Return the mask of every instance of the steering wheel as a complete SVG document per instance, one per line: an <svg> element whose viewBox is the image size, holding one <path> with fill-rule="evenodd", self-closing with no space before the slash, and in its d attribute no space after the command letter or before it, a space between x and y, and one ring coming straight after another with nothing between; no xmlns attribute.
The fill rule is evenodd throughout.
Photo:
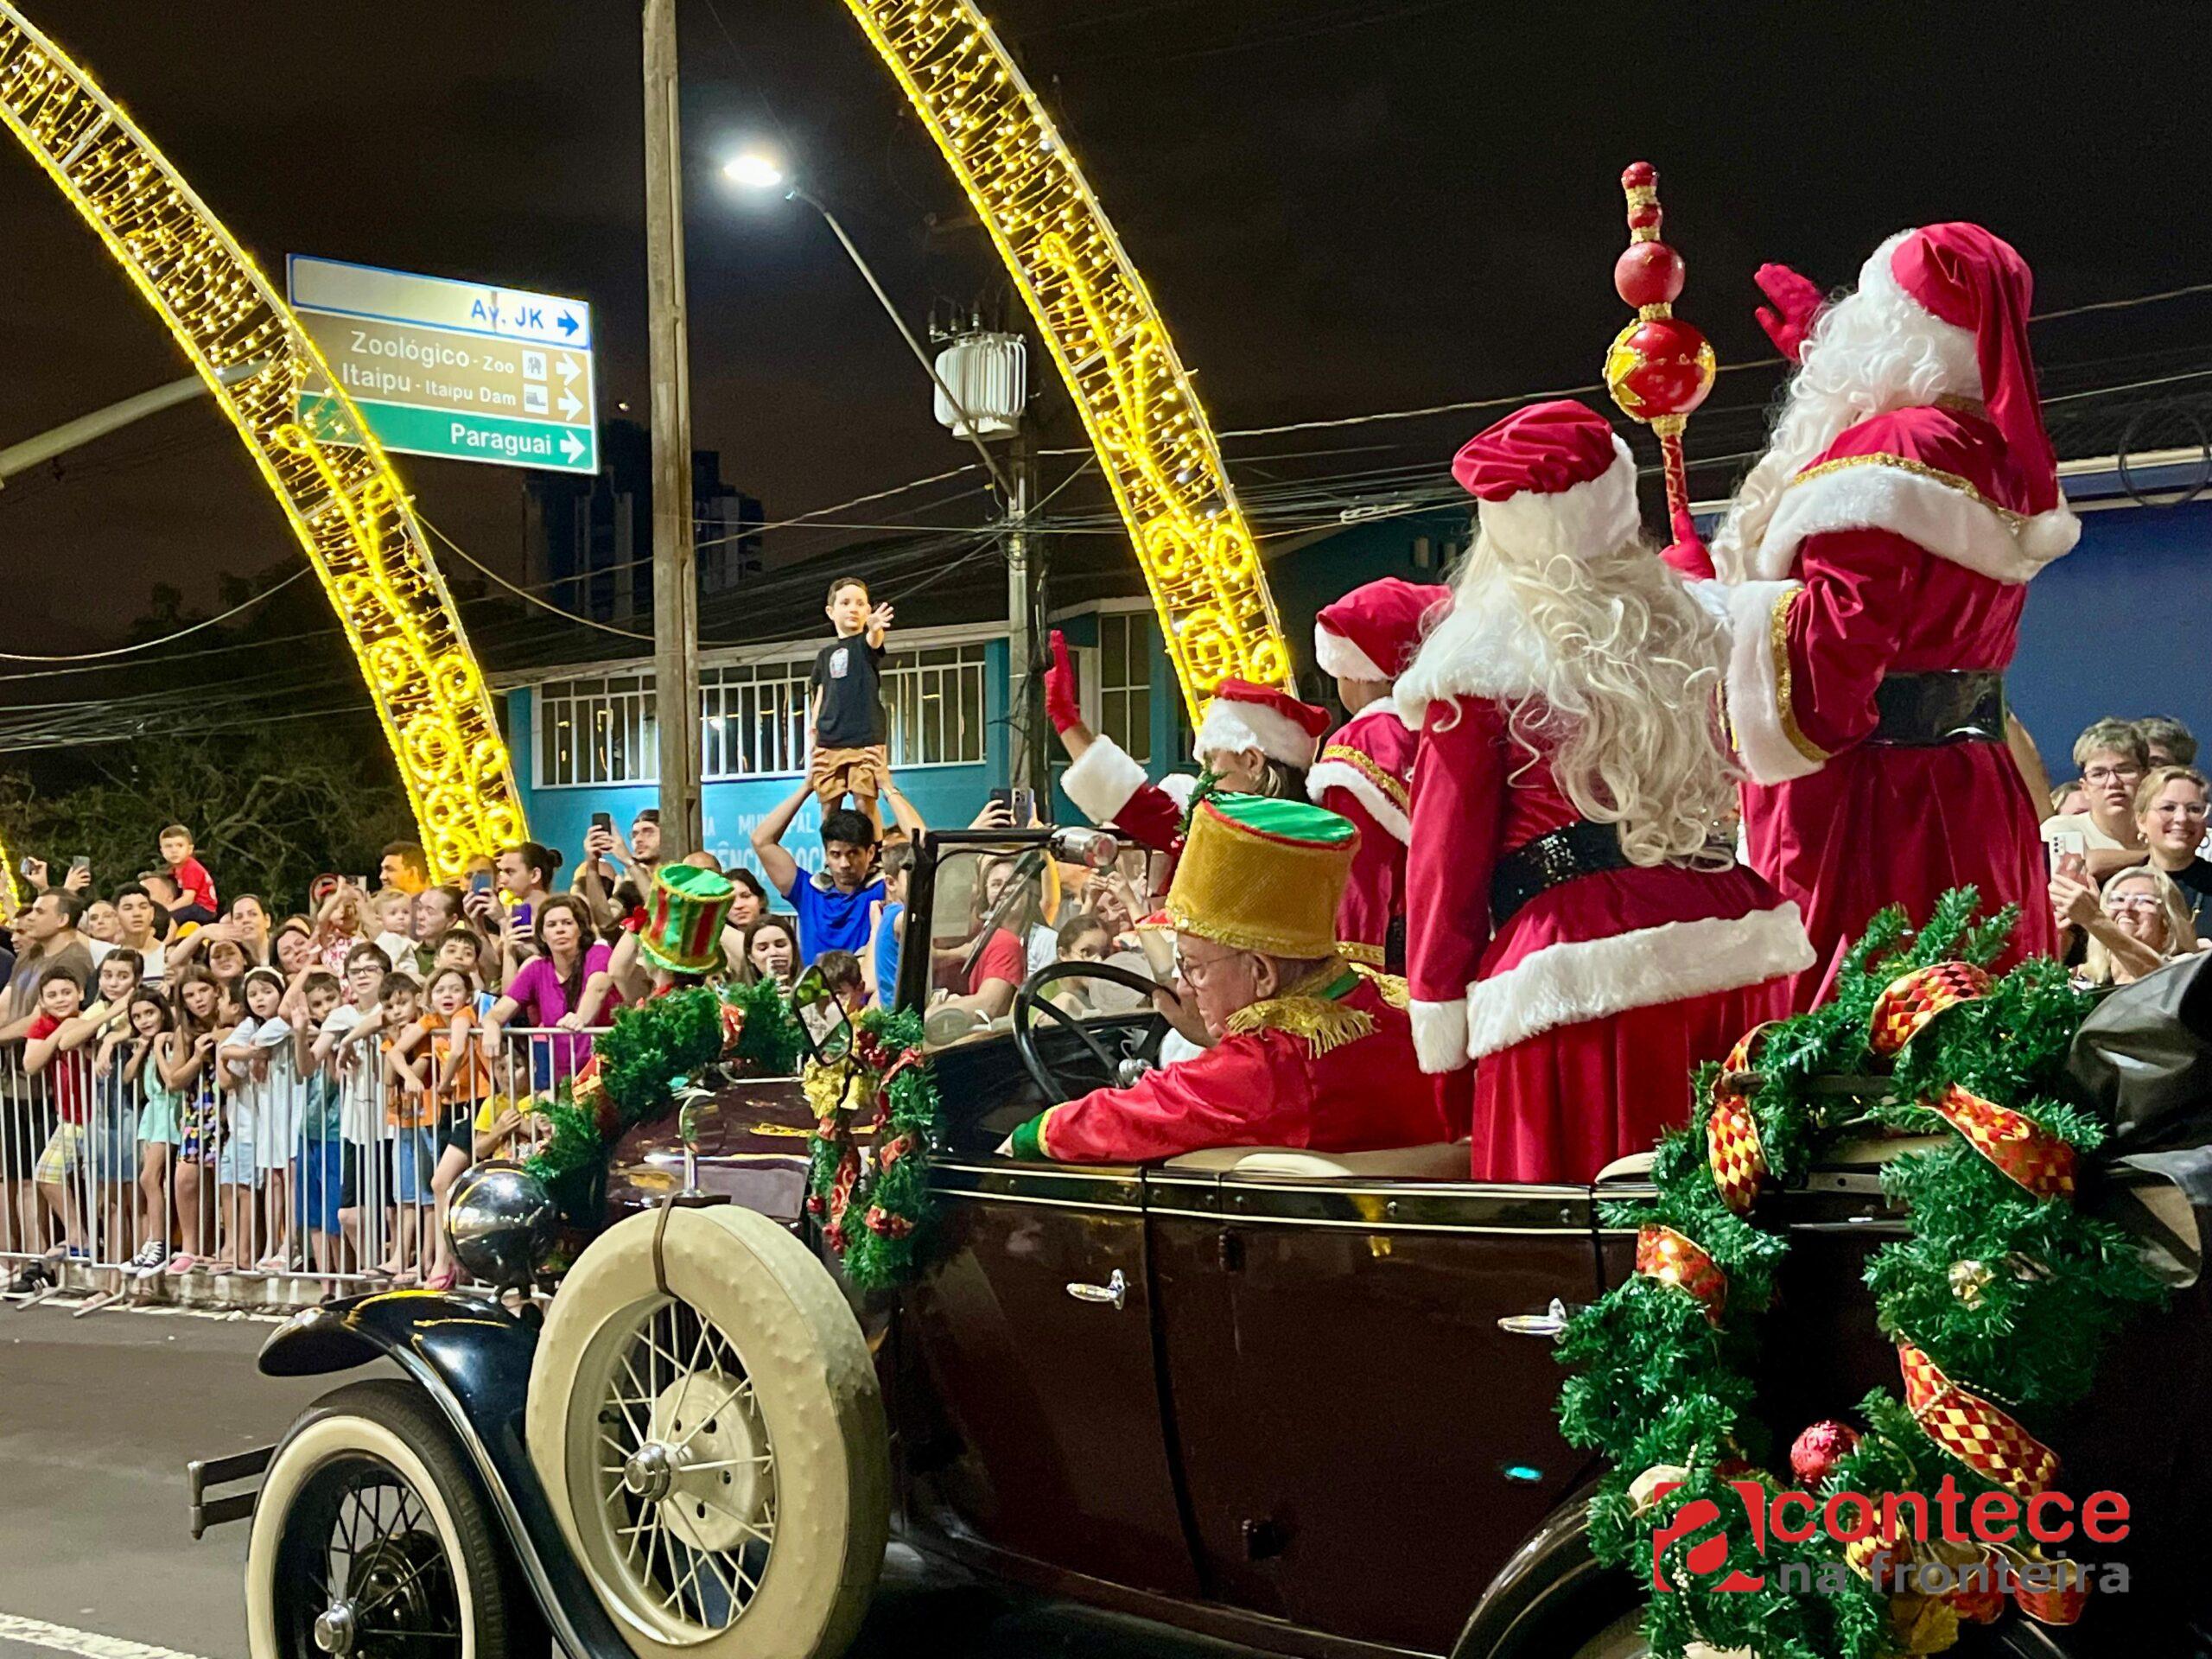
<svg viewBox="0 0 2212 1659"><path fill-rule="evenodd" d="M1118 1080L1122 1063L1077 1018L1041 995L1046 988L1061 980L1079 977L1109 981L1141 994L1147 1006L1162 986L1148 976L1115 963L1071 960L1050 963L1029 975L1017 992L1012 1007L1010 1021L1016 1050L1029 1074L1049 1101L1059 1102L1071 1097L1071 1091L1058 1077L1037 1049L1034 1015L1041 1012L1075 1033L1099 1065L1107 1079ZM1133 1058L1154 1062L1165 1033L1165 1025L1148 1034Z"/></svg>

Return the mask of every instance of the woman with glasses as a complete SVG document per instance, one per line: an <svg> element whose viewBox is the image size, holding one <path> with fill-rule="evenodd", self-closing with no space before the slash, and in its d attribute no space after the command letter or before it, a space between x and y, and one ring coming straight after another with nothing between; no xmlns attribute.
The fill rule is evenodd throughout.
<svg viewBox="0 0 2212 1659"><path fill-rule="evenodd" d="M2094 913L2084 914L2079 904L2065 918L2087 931L2089 944L2078 982L2090 987L2122 985L2139 980L2171 960L2194 952L2199 947L2189 909L2177 885L2160 869L2146 868L2122 871L2107 879Z"/></svg>

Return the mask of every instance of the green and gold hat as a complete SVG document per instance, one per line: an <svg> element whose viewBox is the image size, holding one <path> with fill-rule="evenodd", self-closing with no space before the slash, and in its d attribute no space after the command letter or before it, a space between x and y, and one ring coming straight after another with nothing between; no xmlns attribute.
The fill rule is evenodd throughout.
<svg viewBox="0 0 2212 1659"><path fill-rule="evenodd" d="M720 938L734 893L733 884L717 872L682 863L660 867L656 872L645 922L639 935L639 950L650 964L674 974L705 974L721 963Z"/></svg>
<svg viewBox="0 0 2212 1659"><path fill-rule="evenodd" d="M1347 818L1306 802L1236 793L1214 793L1201 801L1192 815L1188 834L1166 903L1166 919L1175 929L1230 945L1292 959L1325 958L1337 953L1336 913L1346 884L1359 833Z"/></svg>

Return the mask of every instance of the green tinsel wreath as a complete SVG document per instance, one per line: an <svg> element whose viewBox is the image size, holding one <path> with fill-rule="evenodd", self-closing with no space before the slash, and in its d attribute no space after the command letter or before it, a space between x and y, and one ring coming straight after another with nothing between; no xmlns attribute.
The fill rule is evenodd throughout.
<svg viewBox="0 0 2212 1659"><path fill-rule="evenodd" d="M1728 1523L1726 1565L1693 1578L1683 1567L1691 1540L1678 1541L1667 1562L1674 1592L1651 1595L1643 1629L1656 1655L1674 1659L1692 1639L1772 1659L1864 1659L1942 1646L1956 1619L1942 1605L1901 1606L1842 1563L1845 1547L1818 1529L1802 1543L1770 1536L1757 1548L1731 1479L1756 1478L1775 1491L1785 1484L1764 1471L1770 1440L1755 1414L1756 1318L1770 1306L1788 1239L1726 1205L1709 1167L1702 1107L1694 1128L1666 1136L1655 1155L1656 1201L1605 1206L1609 1228L1662 1224L1695 1241L1726 1276L1726 1313L1716 1321L1684 1290L1635 1274L1570 1322L1557 1351L1578 1371L1562 1387L1558 1415L1567 1440L1602 1452L1611 1465L1589 1507L1592 1551L1649 1582L1653 1533L1688 1502L1709 1498ZM1874 1255L1866 1270L1881 1331L1894 1339L1908 1334L1949 1376L2004 1404L2030 1427L2086 1395L2109 1336L2123 1319L2161 1294L2122 1230L2026 1192L1956 1136L1941 1149L1899 1155L1881 1170L1885 1195L1910 1211L1912 1232ZM1996 982L1986 995L1944 1011L1897 1056L1884 1099L1871 1108L1821 1080L1887 1070L1870 1045L1870 1014L1884 987L1907 970L1959 958L1986 965L2004 945L2014 912L1972 926L1977 895L1969 888L1946 894L1916 937L1897 907L1877 915L1845 960L1833 1000L1770 1029L1758 1052L1751 1107L1775 1184L1799 1185L1817 1154L1849 1124L1918 1135L1945 1129L1944 1121L1918 1104L1957 1083L2087 1153L2103 1140L2102 1126L2053 1097L2055 1077L2089 1003L2056 961L2031 958ZM1967 1498L1998 1488L1937 1445L1898 1399L1878 1389L1859 1405L1868 1430L1830 1469L1822 1491L1931 1492L1948 1473ZM1681 1485L1639 1510L1629 1491L1640 1474L1667 1465L1684 1471ZM1760 1590L1717 1590L1737 1568L1765 1580ZM1804 1563L1811 1592L1781 1588L1789 1564ZM1717 1067L1699 1076L1696 1097L1707 1101ZM1974 1287L1971 1297L1957 1290L1961 1268Z"/></svg>
<svg viewBox="0 0 2212 1659"><path fill-rule="evenodd" d="M929 1159L940 1135L939 1096L931 1065L922 1055L923 1025L918 1014L870 1009L859 1017L842 1051L810 1063L802 1081L817 1120L810 1171L808 1211L823 1224L824 1239L842 1261L848 1278L862 1291L888 1289L909 1281L922 1266L936 1210L928 1189ZM863 1154L855 1135L864 1113L874 1129L873 1145Z"/></svg>
<svg viewBox="0 0 2212 1659"><path fill-rule="evenodd" d="M704 1084L716 1065L729 1060L769 1076L792 1071L804 1039L781 988L766 980L749 985L696 986L676 990L623 1008L592 1042L592 1057L576 1075L559 1080L543 1111L550 1127L548 1139L525 1166L541 1179L571 1224L594 1229L603 1213L607 1167L611 1147L628 1128L664 1116L673 1108L677 1089L686 1081Z"/></svg>

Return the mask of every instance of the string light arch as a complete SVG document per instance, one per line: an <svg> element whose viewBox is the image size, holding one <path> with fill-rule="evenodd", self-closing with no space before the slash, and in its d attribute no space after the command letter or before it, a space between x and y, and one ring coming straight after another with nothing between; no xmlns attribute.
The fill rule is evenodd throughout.
<svg viewBox="0 0 2212 1659"><path fill-rule="evenodd" d="M83 69L34 27L9 0L0 0L0 118L96 233L177 340L248 449L322 582L357 658L395 757L435 877L452 879L474 857L523 839L525 822L492 702L399 478L286 302L172 165ZM310 431L296 416L299 389L312 374L332 389ZM225 385L220 372L260 365Z"/></svg>
<svg viewBox="0 0 2212 1659"><path fill-rule="evenodd" d="M847 0L848 6L925 123L994 239L1074 398L1132 539L1192 721L1205 694L1225 677L1288 687L1292 662L1255 542L1223 465L1217 438L1150 295L1058 131L971 0Z"/></svg>

